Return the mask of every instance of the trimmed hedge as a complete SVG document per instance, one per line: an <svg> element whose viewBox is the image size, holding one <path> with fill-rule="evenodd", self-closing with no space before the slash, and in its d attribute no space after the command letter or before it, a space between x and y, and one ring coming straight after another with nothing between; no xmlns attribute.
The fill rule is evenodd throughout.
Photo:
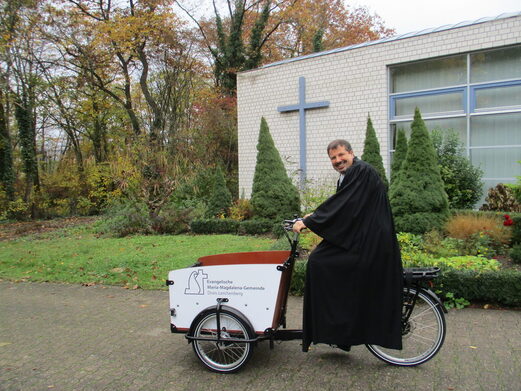
<svg viewBox="0 0 521 391"><path fill-rule="evenodd" d="M246 220L240 222L239 227L238 233L241 234L254 235L259 234L263 234L272 232L273 224L271 220Z"/></svg>
<svg viewBox="0 0 521 391"><path fill-rule="evenodd" d="M485 272L481 273L469 270L445 270L435 282L436 289L440 289L443 293L452 292L457 297L463 297L470 301L476 301L492 303L510 306L521 306L521 272L516 270L502 270L494 272Z"/></svg>
<svg viewBox="0 0 521 391"><path fill-rule="evenodd" d="M456 297L462 297L470 301L487 302L487 303L519 307L521 306L521 271L513 270L503 270L492 272L479 272L468 270L461 270L445 269L441 274L441 276L434 281L434 286L433 290L440 291L442 296L451 291ZM306 261L298 261L295 266L290 292L295 295L303 295L304 291L304 286L306 266Z"/></svg>
<svg viewBox="0 0 521 391"><path fill-rule="evenodd" d="M226 233L237 234L239 227L240 222L232 219L199 219L193 220L190 225L191 231L198 234L224 234Z"/></svg>
<svg viewBox="0 0 521 391"><path fill-rule="evenodd" d="M239 221L231 219L196 219L198 220L193 220L190 226L192 233L199 234L222 234L226 233L231 234L252 235L272 233L275 227L273 221L265 219Z"/></svg>

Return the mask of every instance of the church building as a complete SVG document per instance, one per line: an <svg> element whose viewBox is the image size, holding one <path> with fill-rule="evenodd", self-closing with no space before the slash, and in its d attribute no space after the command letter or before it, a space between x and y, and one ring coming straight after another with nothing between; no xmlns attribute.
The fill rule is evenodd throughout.
<svg viewBox="0 0 521 391"><path fill-rule="evenodd" d="M239 193L250 197L257 154L256 146L262 116L266 119L276 146L285 162L288 172L297 182L320 186L335 183L337 175L330 165L326 150L327 144L334 139L343 138L351 142L356 156L362 156L368 114L376 131L388 177L398 129L403 128L409 134L415 107L419 107L428 129L451 129L459 133L467 154L474 165L482 167L485 191L498 183L514 183L521 174L521 111L521 11L473 21L438 27L276 62L238 75Z"/></svg>

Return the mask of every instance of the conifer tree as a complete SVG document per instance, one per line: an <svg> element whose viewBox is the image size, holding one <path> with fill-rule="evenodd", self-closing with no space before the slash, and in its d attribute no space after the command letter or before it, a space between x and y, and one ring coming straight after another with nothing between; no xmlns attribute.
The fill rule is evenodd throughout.
<svg viewBox="0 0 521 391"><path fill-rule="evenodd" d="M370 116L368 116L367 123L363 154L362 153L361 159L374 167L378 173L381 179L385 185L387 190L389 184L386 176L382 158L380 154L380 148L379 144Z"/></svg>
<svg viewBox="0 0 521 391"><path fill-rule="evenodd" d="M406 157L390 191L390 201L395 220L396 230L406 232L421 234L435 228L440 228L449 216L448 200L440 173L436 152L424 122L417 107L411 127L411 134Z"/></svg>
<svg viewBox="0 0 521 391"><path fill-rule="evenodd" d="M219 165L215 171L214 178L214 184L212 193L209 201L207 213L207 217L215 217L226 213L232 202L232 198L231 194L226 185L224 174L220 166Z"/></svg>
<svg viewBox="0 0 521 391"><path fill-rule="evenodd" d="M407 153L407 140L406 135L404 129L400 128L397 133L397 137L395 151L393 155L393 158L391 166L391 188L395 180L405 158Z"/></svg>
<svg viewBox="0 0 521 391"><path fill-rule="evenodd" d="M293 184L288 176L282 160L270 134L267 122L263 117L261 120L261 124L257 148L258 151L252 190L251 203L253 208L254 216L274 220L280 220L290 218L295 214L299 214L300 210L300 203L298 190Z"/></svg>

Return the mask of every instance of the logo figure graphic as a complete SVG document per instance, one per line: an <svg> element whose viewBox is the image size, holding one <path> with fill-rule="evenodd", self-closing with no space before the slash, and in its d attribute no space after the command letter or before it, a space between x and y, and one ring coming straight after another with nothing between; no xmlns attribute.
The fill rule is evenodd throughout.
<svg viewBox="0 0 521 391"><path fill-rule="evenodd" d="M188 295L204 295L204 280L208 279L208 275L201 269L192 272L189 277L188 282L188 287L186 288L184 293Z"/></svg>

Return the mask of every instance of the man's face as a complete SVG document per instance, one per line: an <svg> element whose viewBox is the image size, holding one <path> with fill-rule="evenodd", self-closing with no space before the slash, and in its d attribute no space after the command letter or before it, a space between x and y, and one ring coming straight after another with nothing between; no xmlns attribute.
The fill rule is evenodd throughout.
<svg viewBox="0 0 521 391"><path fill-rule="evenodd" d="M328 153L333 167L335 170L342 174L353 164L354 155L353 151L347 151L344 146L340 146L334 149L330 149Z"/></svg>

